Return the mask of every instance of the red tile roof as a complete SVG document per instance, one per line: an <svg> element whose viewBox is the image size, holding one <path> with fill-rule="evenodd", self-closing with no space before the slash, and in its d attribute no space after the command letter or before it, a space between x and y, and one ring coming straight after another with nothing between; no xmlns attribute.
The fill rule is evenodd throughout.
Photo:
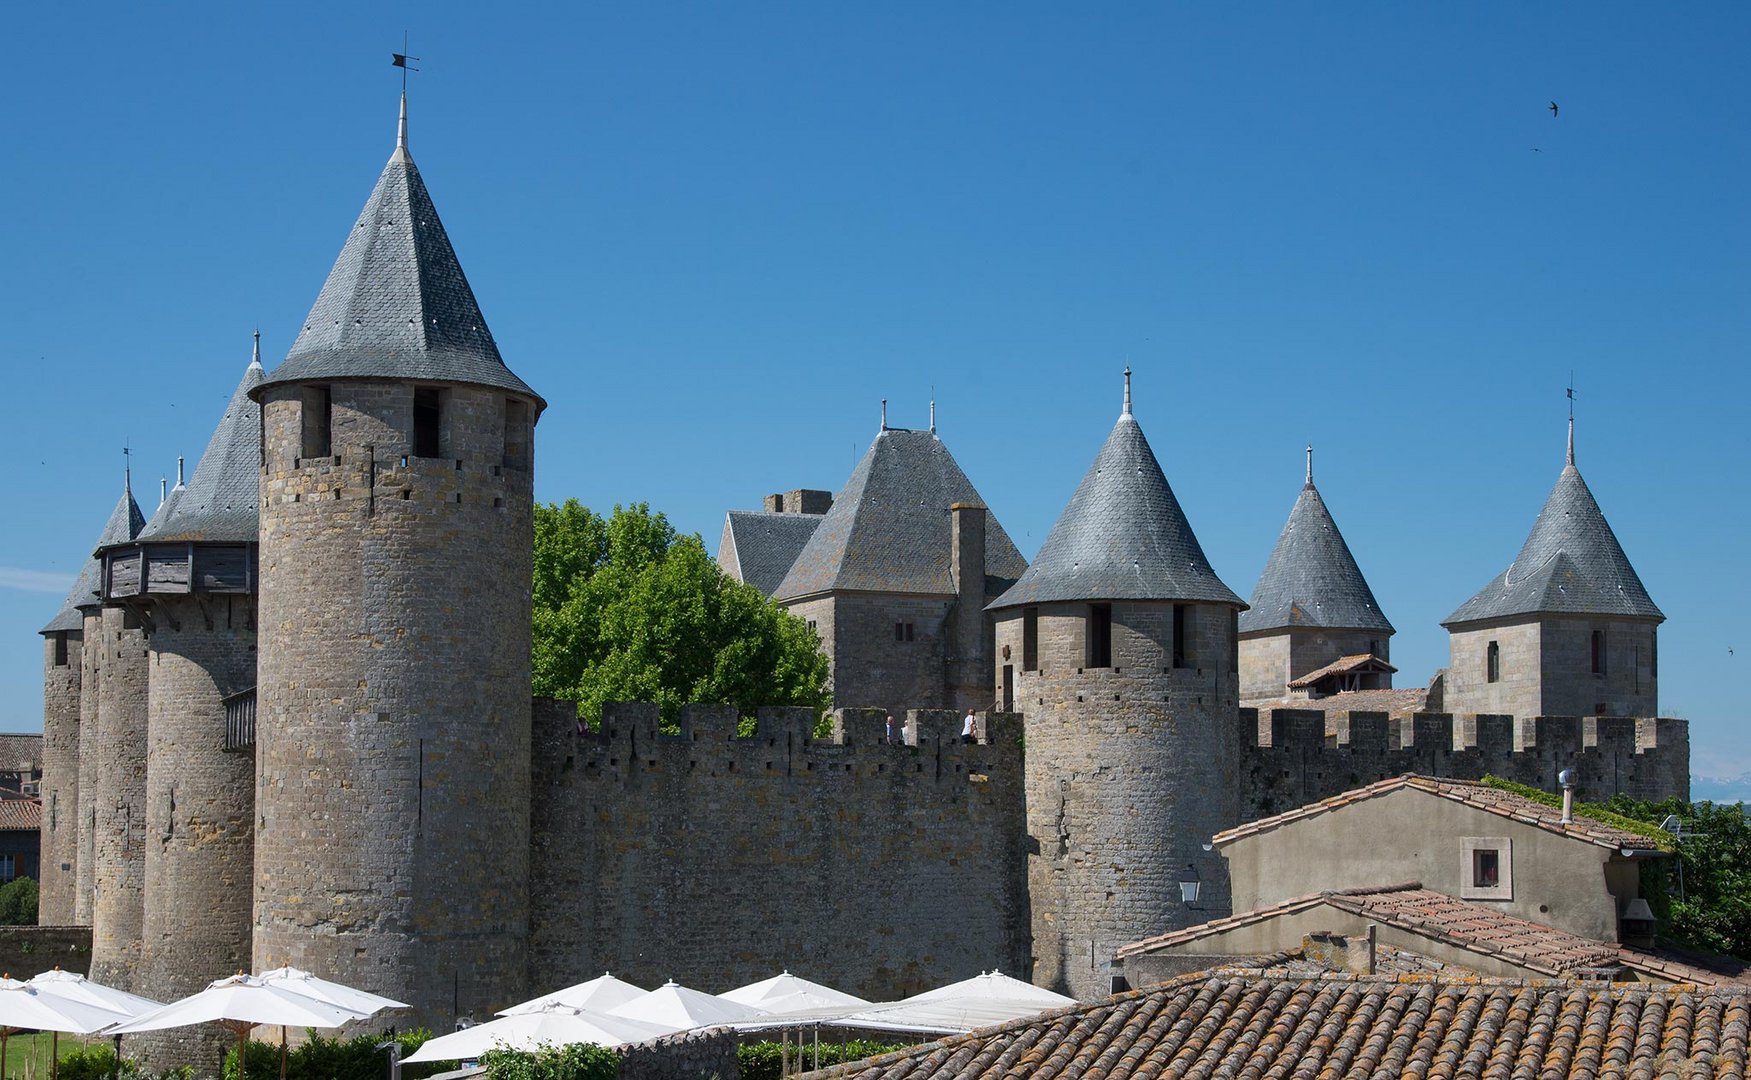
<svg viewBox="0 0 1751 1080"><path fill-rule="evenodd" d="M1320 679L1333 675L1364 671L1387 673L1395 673L1398 669L1389 663L1371 654L1366 653L1344 656L1333 662L1287 683L1290 688L1310 687L1317 683Z"/></svg>
<svg viewBox="0 0 1751 1080"><path fill-rule="evenodd" d="M1319 711L1327 714L1357 712L1384 712L1393 717L1408 717L1425 711L1429 690L1425 687L1344 691L1318 698L1306 697L1292 697L1261 701L1249 699L1243 703L1246 708L1258 709L1262 717L1273 709L1290 709Z"/></svg>
<svg viewBox="0 0 1751 1080"><path fill-rule="evenodd" d="M1199 973L1147 988L812 1073L807 1077L870 1080L1068 1080L1135 1080L1165 1076L1234 1077L1470 1076L1475 1077L1649 1076L1743 1076L1750 1062L1751 990L1425 976L1286 976L1279 971L1229 968Z"/></svg>
<svg viewBox="0 0 1751 1080"><path fill-rule="evenodd" d="M1356 802L1407 789L1421 791L1551 832L1606 848L1644 853L1658 853L1660 840L1577 815L1569 823L1562 822L1560 810L1529 798L1476 781L1441 779L1409 774L1355 789L1274 816L1256 820L1222 832L1213 837L1213 844L1220 845L1337 810Z"/></svg>
<svg viewBox="0 0 1751 1080"><path fill-rule="evenodd" d="M0 800L0 831L36 831L40 829L41 819L41 801L36 798L10 798Z"/></svg>

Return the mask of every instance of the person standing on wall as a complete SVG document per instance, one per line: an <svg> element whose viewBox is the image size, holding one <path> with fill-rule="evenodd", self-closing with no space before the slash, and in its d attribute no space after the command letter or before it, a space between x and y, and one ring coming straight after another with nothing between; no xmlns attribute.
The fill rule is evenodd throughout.
<svg viewBox="0 0 1751 1080"><path fill-rule="evenodd" d="M962 744L973 744L977 742L976 727L976 717L973 709L969 707L963 722L963 727L961 738Z"/></svg>

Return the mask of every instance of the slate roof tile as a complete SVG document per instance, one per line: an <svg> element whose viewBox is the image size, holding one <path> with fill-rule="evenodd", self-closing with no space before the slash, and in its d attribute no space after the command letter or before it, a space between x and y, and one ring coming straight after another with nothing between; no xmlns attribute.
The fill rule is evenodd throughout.
<svg viewBox="0 0 1751 1080"><path fill-rule="evenodd" d="M1151 600L1204 602L1244 608L1245 604L1214 573L1171 489L1161 467L1134 416L1128 410L1122 414L1025 574L988 608L994 609L1041 603L1088 600Z"/></svg>
<svg viewBox="0 0 1751 1080"><path fill-rule="evenodd" d="M506 367L419 172L406 148L398 145L384 169L287 356L254 391L257 401L264 388L288 383L355 378L438 381L494 387L534 399L540 409L546 402Z"/></svg>
<svg viewBox="0 0 1751 1080"><path fill-rule="evenodd" d="M726 518L725 542L729 544L742 581L759 589L770 598L780 585L822 520L824 515L780 512L728 511Z"/></svg>
<svg viewBox="0 0 1751 1080"><path fill-rule="evenodd" d="M1476 781L1444 779L1408 774L1371 784L1273 816L1245 823L1217 834L1212 840L1217 846L1341 808L1349 803L1407 789L1414 789L1518 821L1551 832L1610 849L1646 852L1659 848L1660 840L1578 815L1564 824L1560 810L1517 794Z"/></svg>
<svg viewBox="0 0 1751 1080"><path fill-rule="evenodd" d="M862 591L946 595L955 594L950 565L952 525L949 507L956 502L986 505L935 432L888 428L881 431L807 541L772 597L783 602L836 591ZM986 516L987 595L994 595L1021 575L1027 564L993 513Z"/></svg>
<svg viewBox="0 0 1751 1080"><path fill-rule="evenodd" d="M1096 1002L1078 1005L873 1058L803 1074L812 1080L998 1080L1002 1078L1137 1080L1162 1076L1247 1077L1454 1076L1742 1076L1749 1062L1747 1034L1751 1027L1751 990L1511 979L1321 975L1300 978L1257 969L1219 968Z"/></svg>
<svg viewBox="0 0 1751 1080"><path fill-rule="evenodd" d="M1648 594L1573 462L1564 468L1518 555L1509 567L1441 623L1448 626L1541 613L1603 615L1663 621L1665 617Z"/></svg>
<svg viewBox="0 0 1751 1080"><path fill-rule="evenodd" d="M83 629L83 618L78 609L99 606L98 591L101 584L101 560L92 556L84 561L60 612L39 633L45 634ZM132 540L144 527L145 519L131 493L131 484L124 484L124 491L107 520L92 550L96 551Z"/></svg>
<svg viewBox="0 0 1751 1080"><path fill-rule="evenodd" d="M249 364L195 469L192 479L161 506L137 537L138 541L255 543L257 539L260 462L260 406L249 395L264 378L259 357Z"/></svg>
<svg viewBox="0 0 1751 1080"><path fill-rule="evenodd" d="M1315 485L1310 478L1301 490L1238 625L1242 633L1301 627L1343 628L1393 634L1395 629L1385 616Z"/></svg>

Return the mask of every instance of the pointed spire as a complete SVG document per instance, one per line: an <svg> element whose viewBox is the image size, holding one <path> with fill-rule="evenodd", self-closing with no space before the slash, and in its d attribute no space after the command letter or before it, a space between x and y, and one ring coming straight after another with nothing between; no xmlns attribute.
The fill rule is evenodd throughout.
<svg viewBox="0 0 1751 1080"><path fill-rule="evenodd" d="M252 361L244 372L191 475L184 477L185 459L178 457L177 484L140 536L141 540L205 543L254 543L257 537L260 460L260 408L249 395L265 378L260 364Z"/></svg>
<svg viewBox="0 0 1751 1080"><path fill-rule="evenodd" d="M98 594L101 583L101 559L94 555L84 560L61 612L40 632L44 634L62 630L79 630L83 624L79 609L95 607L101 602ZM134 540L144 526L145 520L129 489L125 490L106 522L93 550L98 551Z"/></svg>
<svg viewBox="0 0 1751 1080"><path fill-rule="evenodd" d="M124 495L131 495L131 447L124 445L123 453L124 457Z"/></svg>
<svg viewBox="0 0 1751 1080"><path fill-rule="evenodd" d="M407 96L403 89L400 99L400 107L398 123L396 151L391 160L409 160L407 108Z"/></svg>
<svg viewBox="0 0 1751 1080"><path fill-rule="evenodd" d="M1306 472L1305 483L1308 487L1313 485L1313 448L1310 443L1306 448Z"/></svg>
<svg viewBox="0 0 1751 1080"><path fill-rule="evenodd" d="M1250 609L1240 615L1239 626L1242 633L1309 627L1321 627L1374 632L1388 636L1396 632L1382 610L1312 479L1312 446L1307 447L1307 478L1249 599Z"/></svg>
<svg viewBox="0 0 1751 1080"><path fill-rule="evenodd" d="M258 327L253 334L252 358L250 368L258 370L262 369L260 349L260 340L261 334Z"/></svg>
<svg viewBox="0 0 1751 1080"><path fill-rule="evenodd" d="M1132 415L1132 402L1131 369L1128 364L1124 370L1124 389L1122 415L1127 416Z"/></svg>

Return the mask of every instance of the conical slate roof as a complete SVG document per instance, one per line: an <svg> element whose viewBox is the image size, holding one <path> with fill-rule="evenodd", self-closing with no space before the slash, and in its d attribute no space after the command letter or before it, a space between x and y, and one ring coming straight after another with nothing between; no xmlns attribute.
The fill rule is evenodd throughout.
<svg viewBox="0 0 1751 1080"><path fill-rule="evenodd" d="M85 560L61 611L40 633L46 634L66 630L82 630L83 623L79 608L98 606L101 581L101 560L93 556ZM144 527L144 517L131 493L131 484L125 483L123 494L113 509L94 547L94 551L132 540Z"/></svg>
<svg viewBox="0 0 1751 1080"><path fill-rule="evenodd" d="M1604 615L1664 621L1664 615L1651 599L1574 464L1571 439L1570 458L1513 564L1442 622L1445 626L1540 613Z"/></svg>
<svg viewBox="0 0 1751 1080"><path fill-rule="evenodd" d="M1245 608L1244 603L1214 574L1129 406L1129 382L1125 410L1043 544L1036 559L1017 583L988 608L997 609L1037 603L1090 600L1152 600L1207 602Z"/></svg>
<svg viewBox="0 0 1751 1080"><path fill-rule="evenodd" d="M985 504L935 432L884 428L870 447L772 595L778 601L843 590L952 595L956 592L951 571L952 524L949 507L956 502ZM1009 582L1020 576L1027 564L993 514L986 517L986 566L988 579Z"/></svg>
<svg viewBox="0 0 1751 1080"><path fill-rule="evenodd" d="M251 391L264 380L258 354L250 363L196 467L191 481L171 494L138 536L139 541L230 543L253 543L257 541L260 458L260 406L249 397Z"/></svg>
<svg viewBox="0 0 1751 1080"><path fill-rule="evenodd" d="M439 381L493 387L528 396L544 407L546 402L505 366L421 177L405 145L405 104L403 100L403 136L378 180L287 357L256 389L288 383L350 378Z"/></svg>
<svg viewBox="0 0 1751 1080"><path fill-rule="evenodd" d="M1311 478L1312 470L1296 501L1250 599L1250 608L1238 618L1241 633L1300 627L1320 627L1374 631L1387 636L1396 631L1384 615Z"/></svg>

